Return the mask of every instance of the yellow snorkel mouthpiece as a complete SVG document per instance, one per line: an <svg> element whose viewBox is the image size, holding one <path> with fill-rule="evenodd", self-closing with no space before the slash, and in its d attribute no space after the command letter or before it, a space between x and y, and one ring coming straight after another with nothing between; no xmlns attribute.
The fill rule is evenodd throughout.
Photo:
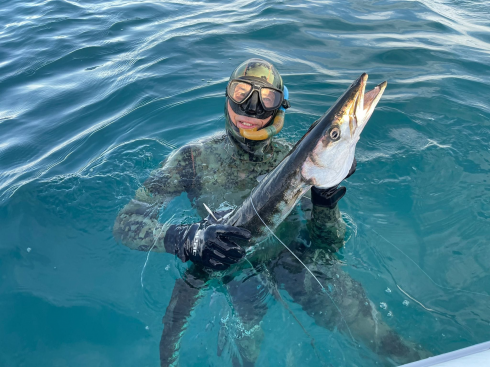
<svg viewBox="0 0 490 367"><path fill-rule="evenodd" d="M284 123L285 111L282 109L280 109L275 116L274 121L272 125L262 129L257 130L257 128L249 129L244 129L240 128L239 131L241 136L247 139L252 140L265 140L277 134L282 130Z"/></svg>

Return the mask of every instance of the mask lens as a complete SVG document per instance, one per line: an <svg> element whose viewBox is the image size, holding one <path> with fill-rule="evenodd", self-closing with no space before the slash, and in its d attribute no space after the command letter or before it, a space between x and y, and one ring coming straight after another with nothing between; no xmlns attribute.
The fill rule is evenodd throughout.
<svg viewBox="0 0 490 367"><path fill-rule="evenodd" d="M236 103L240 103L244 101L248 96L252 88L252 85L242 82L241 82L234 81L229 84L228 89L228 94Z"/></svg>
<svg viewBox="0 0 490 367"><path fill-rule="evenodd" d="M279 107L282 101L282 97L281 93L275 90L269 88L263 87L261 89L261 97L265 108L270 109L275 109Z"/></svg>

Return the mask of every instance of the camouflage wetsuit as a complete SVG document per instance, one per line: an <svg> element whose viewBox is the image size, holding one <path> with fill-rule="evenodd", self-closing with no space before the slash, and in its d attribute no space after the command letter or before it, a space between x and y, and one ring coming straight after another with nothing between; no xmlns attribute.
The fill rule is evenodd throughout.
<svg viewBox="0 0 490 367"><path fill-rule="evenodd" d="M287 291L319 325L332 329L337 328L347 333L344 318L357 341L362 341L381 356L387 356L401 363L419 359L423 356L411 343L403 340L384 323L376 318L376 310L367 298L361 285L342 270L332 258L332 253L344 243L345 226L337 207L331 209L312 205L310 199L304 198L301 203L302 211L294 210L276 232L284 242L288 243L324 284L328 282L333 289L332 296L337 306L326 298L320 296L321 290L318 284L296 259L288 252L283 250L268 253L262 260L250 260L255 264L261 263L262 274L242 272L240 278L235 280L233 273L222 278L232 298L234 309L241 321L242 335L235 335L236 341L243 365L253 365L258 356L263 335L260 323L268 308L262 301L264 291L278 295L275 283ZM215 210L224 202L237 207L246 199L257 184L257 179L274 169L292 147L282 140L272 140L255 154L243 151L226 133L186 145L169 156L136 193L135 198L120 211L114 227L115 237L128 247L138 250L164 252L165 226L158 222L159 211L175 197L185 192L192 204L203 218L207 216L203 202ZM160 348L162 366L176 363L178 358L179 339L191 311L206 285L206 274L193 265L186 280L178 279L163 321L164 327ZM269 277L273 282L264 282L264 277ZM234 365L239 364L239 359L235 356ZM339 313L338 308L343 309L343 318Z"/></svg>

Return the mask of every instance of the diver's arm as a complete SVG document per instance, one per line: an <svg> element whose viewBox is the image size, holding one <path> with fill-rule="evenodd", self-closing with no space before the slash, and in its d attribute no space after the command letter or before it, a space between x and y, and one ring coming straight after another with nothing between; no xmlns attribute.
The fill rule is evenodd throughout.
<svg viewBox="0 0 490 367"><path fill-rule="evenodd" d="M138 189L135 196L119 213L114 224L113 230L113 234L116 240L129 248L142 251L166 252L163 243L163 239L166 233L167 225L158 222L158 216L161 208L166 206L176 195L166 195L152 196L145 187Z"/></svg>
<svg viewBox="0 0 490 367"><path fill-rule="evenodd" d="M168 205L171 200L187 190L187 188L193 185L195 173L191 157L191 146L184 146L168 157L161 167L153 171L142 187L137 190L135 196L118 214L113 229L113 234L116 240L129 248L144 251L166 252L163 242L168 226L158 221L160 210Z"/></svg>
<svg viewBox="0 0 490 367"><path fill-rule="evenodd" d="M344 223L339 209L337 203L332 207L320 205L314 203L312 204L310 217L307 221L307 226L312 244L316 247L327 247L333 252L335 252L343 246L346 229L345 221Z"/></svg>
<svg viewBox="0 0 490 367"><path fill-rule="evenodd" d="M150 177L136 193L135 198L128 203L120 212L115 222L113 232L116 239L129 248L145 251L165 252L175 254L184 262L191 261L218 270L224 270L241 259L244 254L243 249L233 242L232 238L250 239L250 232L244 229L216 223L211 223L206 219L198 223L185 225L163 224L158 221L159 212L175 197L194 186L196 175L194 160L193 147L189 145L180 149L167 160L163 167L154 171Z"/></svg>

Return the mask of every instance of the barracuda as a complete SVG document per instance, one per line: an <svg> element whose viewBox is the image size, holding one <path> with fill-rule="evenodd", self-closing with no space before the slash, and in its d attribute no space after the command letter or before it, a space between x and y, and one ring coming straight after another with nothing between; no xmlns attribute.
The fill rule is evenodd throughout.
<svg viewBox="0 0 490 367"><path fill-rule="evenodd" d="M225 219L225 223L245 228L251 231L253 235L252 245L270 234L266 226L273 230L284 220L305 193L313 186L324 188L334 187L339 184L347 175L354 159L356 145L362 132L387 86L387 82L383 82L367 93L365 91L368 76L365 72L356 80L325 114L311 126L307 132L280 164L263 179L241 206L234 211Z"/></svg>

